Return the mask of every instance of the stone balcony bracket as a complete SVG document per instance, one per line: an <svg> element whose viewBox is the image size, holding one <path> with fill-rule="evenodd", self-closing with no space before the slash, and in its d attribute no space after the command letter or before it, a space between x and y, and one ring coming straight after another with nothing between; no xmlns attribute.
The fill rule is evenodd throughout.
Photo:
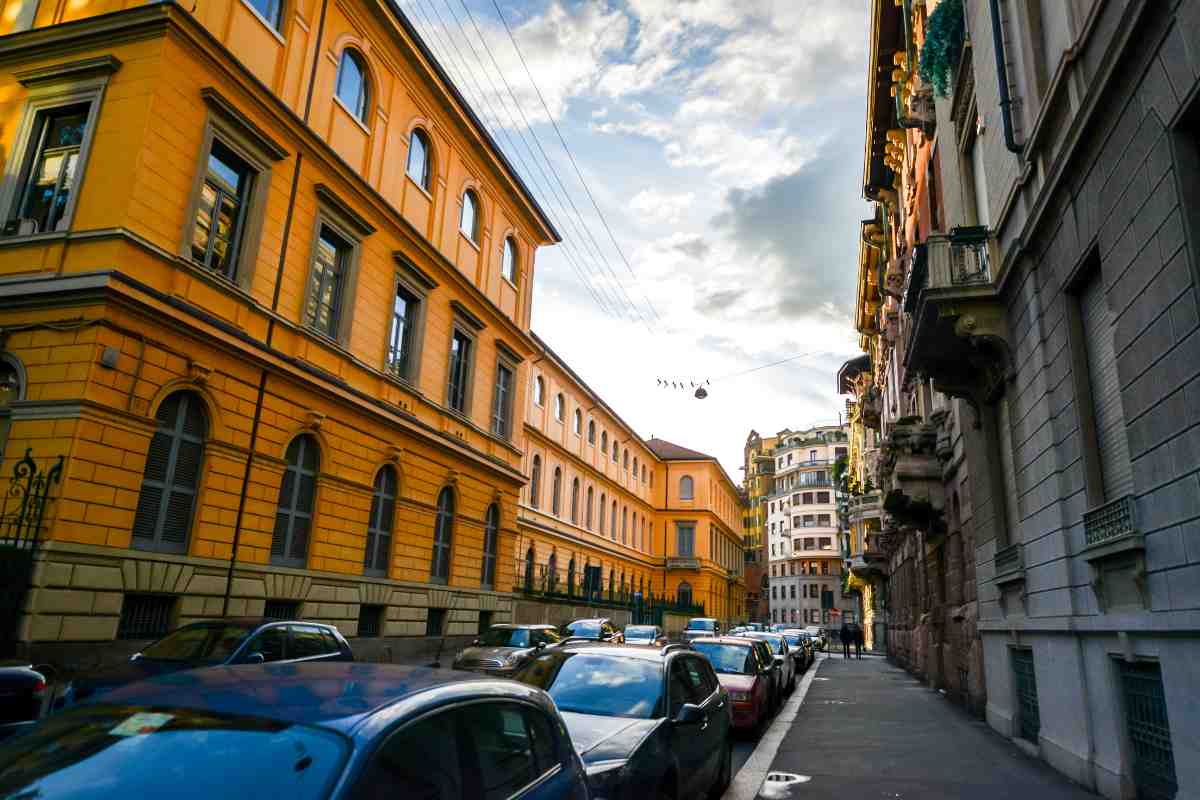
<svg viewBox="0 0 1200 800"><path fill-rule="evenodd" d="M1018 543L997 549L994 560L995 570L993 582L999 591L999 605L1006 616L1009 612L1007 597L1007 590L1015 587L1019 589L1019 599L1023 609L1025 608L1026 592L1025 572L1023 554L1023 545Z"/></svg>
<svg viewBox="0 0 1200 800"><path fill-rule="evenodd" d="M1146 582L1145 553L1145 539L1138 523L1136 499L1131 495L1126 495L1087 511L1084 515L1085 545L1081 552L1082 557L1090 564L1092 586L1099 608L1104 611L1108 606L1106 584L1120 579L1121 574L1132 580L1145 608L1149 609L1149 597Z"/></svg>

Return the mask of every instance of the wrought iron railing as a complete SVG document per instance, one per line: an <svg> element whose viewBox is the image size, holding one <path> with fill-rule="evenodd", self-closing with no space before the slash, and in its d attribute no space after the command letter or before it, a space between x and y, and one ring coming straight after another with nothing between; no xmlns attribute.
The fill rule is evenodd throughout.
<svg viewBox="0 0 1200 800"><path fill-rule="evenodd" d="M695 616L704 616L704 604L685 604L655 596L651 591L639 600L636 592L604 589L585 593L582 589L573 592L553 591L519 585L513 588L513 593L524 598L563 604L578 605L592 605L633 610L660 611Z"/></svg>
<svg viewBox="0 0 1200 800"><path fill-rule="evenodd" d="M33 548L39 538L51 488L60 482L65 456L59 455L48 468L42 469L32 457L32 448L28 448L23 458L14 465L12 477L0 513L0 545L25 549Z"/></svg>
<svg viewBox="0 0 1200 800"><path fill-rule="evenodd" d="M1088 546L1100 544L1137 533L1136 502L1132 495L1127 495L1084 513L1085 541Z"/></svg>

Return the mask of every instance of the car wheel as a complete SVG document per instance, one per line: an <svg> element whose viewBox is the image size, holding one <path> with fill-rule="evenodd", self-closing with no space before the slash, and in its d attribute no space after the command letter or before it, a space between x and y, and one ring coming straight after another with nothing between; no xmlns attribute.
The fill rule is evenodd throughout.
<svg viewBox="0 0 1200 800"><path fill-rule="evenodd" d="M710 800L719 800L730 785L732 776L731 772L732 768L732 745L727 741L723 747L724 753L720 769L717 780L712 786L709 793Z"/></svg>

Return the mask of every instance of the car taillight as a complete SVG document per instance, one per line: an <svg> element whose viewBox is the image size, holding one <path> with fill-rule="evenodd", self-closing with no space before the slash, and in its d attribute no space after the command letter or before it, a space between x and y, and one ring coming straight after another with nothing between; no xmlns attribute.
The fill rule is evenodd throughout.
<svg viewBox="0 0 1200 800"><path fill-rule="evenodd" d="M38 680L33 688L32 693L36 695L44 693L47 687L47 683L43 680Z"/></svg>

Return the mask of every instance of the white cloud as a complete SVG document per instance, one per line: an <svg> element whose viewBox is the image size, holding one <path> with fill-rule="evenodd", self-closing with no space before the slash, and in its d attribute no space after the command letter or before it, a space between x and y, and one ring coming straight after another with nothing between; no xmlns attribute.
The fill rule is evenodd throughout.
<svg viewBox="0 0 1200 800"><path fill-rule="evenodd" d="M692 204L696 196L693 192L679 193L672 193L660 192L654 189L643 189L633 196L630 201L630 208L654 222L663 223L675 223L679 222L683 214Z"/></svg>

